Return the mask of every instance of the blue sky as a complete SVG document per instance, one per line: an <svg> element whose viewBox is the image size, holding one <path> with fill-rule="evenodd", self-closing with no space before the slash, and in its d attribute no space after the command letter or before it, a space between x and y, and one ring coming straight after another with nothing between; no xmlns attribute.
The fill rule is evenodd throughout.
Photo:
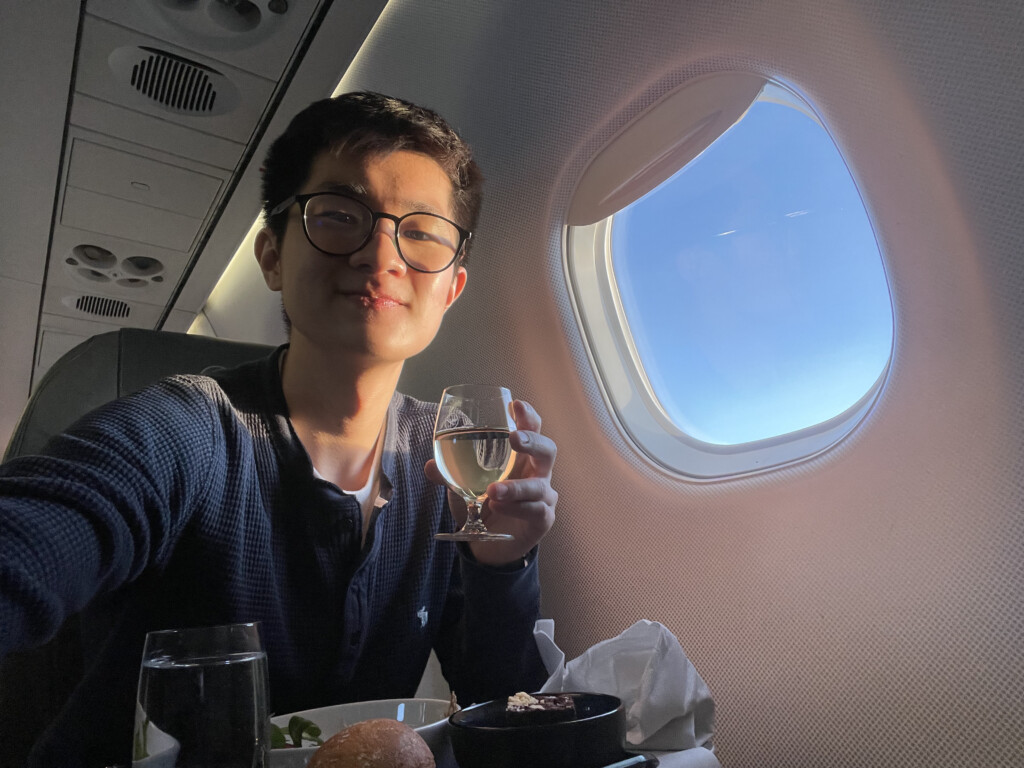
<svg viewBox="0 0 1024 768"><path fill-rule="evenodd" d="M868 391L886 366L892 347L892 309L881 258L860 195L834 143L816 120L798 109L770 101L757 101L737 124L667 183L616 215L613 224L613 260L615 275L632 334L654 392L677 425L696 438L718 444L736 444L783 434L824 421L846 410Z"/></svg>

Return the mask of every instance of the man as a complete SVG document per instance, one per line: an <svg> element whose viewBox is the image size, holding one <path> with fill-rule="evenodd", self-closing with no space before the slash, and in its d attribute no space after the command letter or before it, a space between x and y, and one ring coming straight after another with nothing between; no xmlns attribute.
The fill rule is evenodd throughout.
<svg viewBox="0 0 1024 768"><path fill-rule="evenodd" d="M454 529L466 508L456 495L444 491L430 452L434 406L395 393L404 361L425 349L467 284L466 251L479 209L481 177L466 145L437 114L396 99L363 92L317 102L295 118L267 155L264 173L265 228L256 239L256 256L270 290L281 292L290 341L265 360L205 376L178 376L96 411L49 445L44 456L19 459L0 467L0 654L46 640L67 616L99 600L117 619L63 713L33 751L33 765L101 765L128 761L141 642L149 629L259 620L269 662L272 709L279 713L353 700L413 695L432 647L462 704L537 687L546 676L531 635L540 608L535 547L553 523L556 494L549 484L556 446L539 432L541 420L527 403L516 402L513 444L519 455L512 477L489 488L488 528L514 534L510 541L457 545L433 540L434 532Z"/></svg>

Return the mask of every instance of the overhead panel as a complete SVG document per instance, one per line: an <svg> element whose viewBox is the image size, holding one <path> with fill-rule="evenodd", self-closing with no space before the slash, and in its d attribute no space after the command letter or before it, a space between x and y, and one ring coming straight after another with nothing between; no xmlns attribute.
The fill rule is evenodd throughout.
<svg viewBox="0 0 1024 768"><path fill-rule="evenodd" d="M230 172L185 158L72 126L69 132L65 165L64 188L53 233L47 292L83 288L131 302L166 303L230 177ZM79 316L79 308L65 302L54 305L53 311ZM98 262L94 255L103 252L110 264Z"/></svg>
<svg viewBox="0 0 1024 768"><path fill-rule="evenodd" d="M82 46L76 83L76 92L154 116L167 121L224 137L243 144L248 141L262 116L275 86L275 81L265 79L190 50L88 15L82 26Z"/></svg>
<svg viewBox="0 0 1024 768"><path fill-rule="evenodd" d="M70 119L71 125L99 134L124 137L139 145L159 150L179 148L187 148L187 156L195 161L230 171L235 168L245 149L244 144L215 135L172 123L79 93L74 98Z"/></svg>
<svg viewBox="0 0 1024 768"><path fill-rule="evenodd" d="M129 240L185 251L194 243L202 221L169 211L164 211L130 201L121 200L86 190L69 187L66 191L61 223L70 226L101 234L111 234L116 231Z"/></svg>
<svg viewBox="0 0 1024 768"><path fill-rule="evenodd" d="M199 218L205 216L222 184L221 179L148 158L143 155L118 150L81 139L73 140L67 182L67 186L88 190L119 199Z"/></svg>
<svg viewBox="0 0 1024 768"><path fill-rule="evenodd" d="M222 178L147 157L143 148L133 152L102 145L80 138L72 138L60 221L61 225L183 252L190 249L224 182Z"/></svg>
<svg viewBox="0 0 1024 768"><path fill-rule="evenodd" d="M51 286L56 290L70 291L87 289L130 301L164 306L170 298L175 283L174 277L180 273L187 260L187 254L169 249L109 236L99 236L86 230L62 227L55 234L52 249L54 261L50 276Z"/></svg>
<svg viewBox="0 0 1024 768"><path fill-rule="evenodd" d="M275 93L322 4L321 0L244 0L228 3L217 0L90 0L85 4L56 214L53 225L36 354L35 381L69 342L115 326L156 327L225 201L235 175L244 171L248 148L273 110Z"/></svg>
<svg viewBox="0 0 1024 768"><path fill-rule="evenodd" d="M87 12L121 26L139 31L181 47L201 51L208 57L271 80L277 80L288 63L294 46L284 45L281 41L299 41L319 3L314 0L155 0L90 0Z"/></svg>
<svg viewBox="0 0 1024 768"><path fill-rule="evenodd" d="M124 300L110 295L105 291L95 291L84 288L76 290L48 291L44 300L42 311L49 314L79 319L97 320L121 327L152 327L161 312L161 307Z"/></svg>

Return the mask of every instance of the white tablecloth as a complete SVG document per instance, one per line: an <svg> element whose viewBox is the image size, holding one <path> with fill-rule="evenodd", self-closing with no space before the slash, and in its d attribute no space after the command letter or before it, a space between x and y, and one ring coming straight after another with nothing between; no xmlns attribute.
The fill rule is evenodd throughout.
<svg viewBox="0 0 1024 768"><path fill-rule="evenodd" d="M659 758L659 768L721 768L720 764L712 751L701 747L673 752L652 752ZM448 750L437 752L435 754L437 768L459 768L449 748Z"/></svg>
<svg viewBox="0 0 1024 768"><path fill-rule="evenodd" d="M713 752L702 747L695 748L674 752L653 752L659 758L659 768L722 768Z"/></svg>

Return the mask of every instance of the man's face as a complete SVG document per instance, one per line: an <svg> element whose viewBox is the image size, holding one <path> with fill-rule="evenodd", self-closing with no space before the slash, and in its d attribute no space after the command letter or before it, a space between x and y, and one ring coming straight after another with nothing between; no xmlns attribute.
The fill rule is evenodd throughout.
<svg viewBox="0 0 1024 768"><path fill-rule="evenodd" d="M440 273L420 273L407 266L397 251L393 237L394 222L384 219L377 222L372 238L361 250L349 256L329 256L317 250L305 236L300 205L294 204L290 210L285 236L279 242L265 229L257 240L257 256L269 288L280 292L291 323L291 344L310 343L328 353L347 352L367 362L400 362L422 351L435 336L446 310L462 292L466 278L465 268L453 266ZM400 216L413 211L427 211L453 220L452 185L439 164L422 153L400 150L387 155L358 159L346 153L321 153L314 161L309 178L300 192L338 191L361 200L372 210Z"/></svg>

